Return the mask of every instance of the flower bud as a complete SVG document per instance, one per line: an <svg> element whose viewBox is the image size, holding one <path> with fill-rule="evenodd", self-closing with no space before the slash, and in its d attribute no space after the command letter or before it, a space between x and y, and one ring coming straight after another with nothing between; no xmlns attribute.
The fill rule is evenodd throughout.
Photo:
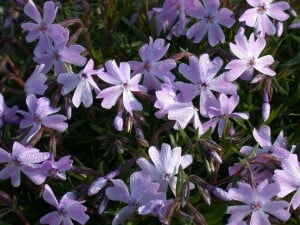
<svg viewBox="0 0 300 225"><path fill-rule="evenodd" d="M124 122L122 117L118 115L114 118L114 120L113 125L114 123L114 127L117 131L121 131L125 128L123 128Z"/></svg>
<svg viewBox="0 0 300 225"><path fill-rule="evenodd" d="M270 111L271 107L269 103L263 103L262 110L262 117L265 122L269 117L270 115Z"/></svg>

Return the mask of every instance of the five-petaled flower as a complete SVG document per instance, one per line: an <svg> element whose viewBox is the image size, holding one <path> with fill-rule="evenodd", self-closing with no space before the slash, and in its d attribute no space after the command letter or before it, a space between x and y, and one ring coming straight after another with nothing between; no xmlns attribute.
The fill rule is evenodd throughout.
<svg viewBox="0 0 300 225"><path fill-rule="evenodd" d="M90 107L93 103L93 99L92 90L95 90L97 94L101 91L100 90L98 86L94 80L93 81L92 75L98 74L100 70L95 70L93 69L94 65L94 62L91 58L86 65L83 70L82 70L77 74L67 73L63 73L59 75L58 75L57 79L58 83L62 84L61 95L65 95L69 93L73 90L75 89L74 95L73 96L72 101L75 107L79 107L81 101L86 108Z"/></svg>
<svg viewBox="0 0 300 225"><path fill-rule="evenodd" d="M47 177L40 173L39 167L42 165L38 164L46 160L50 157L50 154L45 152L41 152L38 148L26 147L21 144L15 141L12 148L12 153L9 153L3 149L0 148L0 163L8 163L0 172L0 179L6 179L11 177L11 183L13 187L19 187L21 180L21 172L23 172L28 178L32 180L32 182L38 185L42 184Z"/></svg>
<svg viewBox="0 0 300 225"><path fill-rule="evenodd" d="M244 203L246 205L241 205L229 206L227 210L227 214L232 214L229 218L229 224L234 225L244 220L247 215L251 214L251 219L250 224L261 225L271 225L271 224L268 218L268 214L272 215L277 218L283 221L287 221L290 217L290 214L287 208L289 206L288 202L280 200L272 200L280 191L280 185L277 183L269 183L267 179L259 184L256 188L252 188L250 184L246 183L238 182L238 188L231 188L228 193L231 199Z"/></svg>
<svg viewBox="0 0 300 225"><path fill-rule="evenodd" d="M164 142L161 147L161 151L159 152L156 147L152 146L149 149L148 153L154 165L144 158L138 158L137 163L144 173L151 175L151 180L160 183L160 191L166 192L169 185L175 196L176 194L176 186L177 178L176 176L179 170L180 165L184 169L191 164L193 159L191 155L187 154L188 155L181 155L182 151L181 147L176 147L173 149L170 148L172 147Z"/></svg>
<svg viewBox="0 0 300 225"><path fill-rule="evenodd" d="M114 60L110 60L105 63L106 72L99 72L98 75L101 79L107 83L114 85L103 90L97 95L97 98L103 98L101 105L103 108L110 109L114 105L115 105L120 96L122 95L123 104L126 111L133 115L133 110L140 111L143 109L142 104L133 96L132 92L146 92L147 89L141 85L138 84L142 78L142 74L137 74L131 77L130 71L130 67L129 63L125 62L120 63L120 67L119 68Z"/></svg>
<svg viewBox="0 0 300 225"><path fill-rule="evenodd" d="M276 28L274 24L272 22L269 17L279 21L284 21L288 19L289 15L285 12L284 11L289 9L290 7L288 3L283 1L273 3L272 4L273 0L247 0L248 4L254 7L247 10L243 13L239 19L239 21L243 22L244 21L245 22L247 26L254 27L258 33L260 32L262 36L264 36L266 32L268 35L274 35L276 32Z"/></svg>
<svg viewBox="0 0 300 225"><path fill-rule="evenodd" d="M75 195L73 192L69 192L64 195L61 199L59 203L58 202L51 188L48 184L45 184L45 189L43 193L43 199L48 203L54 207L55 207L56 211L51 212L43 216L40 220L41 225L42 224L57 225L65 224L63 225L73 225L72 219L73 220L74 220L80 224L82 225L86 223L89 219L89 216L85 213L87 209L84 205L81 204L85 201L78 201L75 199Z"/></svg>
<svg viewBox="0 0 300 225"><path fill-rule="evenodd" d="M45 97L38 98L34 95L27 95L26 101L27 107L28 105L29 112L21 110L16 111L24 117L20 122L19 126L23 129L31 127L30 131L28 133L23 140L27 143L42 127L42 126L56 130L60 132L64 132L67 129L68 125L65 121L67 120L66 116L59 114L54 114L61 110L58 106L58 108L51 107L49 99Z"/></svg>

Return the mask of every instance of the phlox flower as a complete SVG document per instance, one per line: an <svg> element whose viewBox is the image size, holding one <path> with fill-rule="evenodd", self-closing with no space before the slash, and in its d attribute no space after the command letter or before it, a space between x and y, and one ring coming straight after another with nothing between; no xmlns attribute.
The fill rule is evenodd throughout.
<svg viewBox="0 0 300 225"><path fill-rule="evenodd" d="M176 121L175 126L174 124L174 129L178 130L179 129L185 129L188 124L192 122L194 129L198 129L198 134L199 136L203 134L204 133L203 129L202 124L199 117L199 110L194 106L192 102L175 102L169 106L168 109L168 119Z"/></svg>
<svg viewBox="0 0 300 225"><path fill-rule="evenodd" d="M65 63L71 64L79 66L84 66L86 62L86 57L79 55L86 49L80 45L75 44L67 45L67 43L69 40L69 31L66 31L66 33L61 40L53 42L46 39L41 39L34 51L34 55L35 55L33 59L35 63L42 64L46 64L43 71L45 74L49 72L50 69L54 66L55 75L62 73L66 73L66 67Z"/></svg>
<svg viewBox="0 0 300 225"><path fill-rule="evenodd" d="M57 78L57 82L63 85L61 91L61 95L65 95L69 93L73 90L75 89L74 95L73 96L72 101L75 107L79 107L81 101L86 108L90 107L93 103L93 99L92 90L95 90L97 94L98 92L99 94L100 90L98 86L95 82L92 77L92 75L98 74L98 70L94 70L94 62L91 58L87 63L83 70L82 70L77 74L69 73L65 73L59 74Z"/></svg>
<svg viewBox="0 0 300 225"><path fill-rule="evenodd" d="M232 17L232 11L226 8L223 8L219 10L220 2L219 0L202 0L203 6L200 2L200 7L198 7L194 10L189 13L191 17L201 20L194 24L189 28L187 32L187 38L192 39L194 43L199 43L203 38L206 33L208 33L208 39L210 46L214 46L220 42L223 43L225 42L225 36L220 26L221 25L225 26L225 27L229 28L236 22Z"/></svg>
<svg viewBox="0 0 300 225"><path fill-rule="evenodd" d="M31 181L37 185L42 184L46 178L43 174L39 172L40 163L46 160L50 157L49 153L40 152L40 150L35 148L30 147L26 147L21 144L15 141L12 148L12 153L9 153L3 149L0 148L0 163L4 163L8 164L0 171L0 179L4 179L11 178L11 183L13 187L19 187L21 180L21 172L23 172Z"/></svg>
<svg viewBox="0 0 300 225"><path fill-rule="evenodd" d="M21 24L21 27L25 30L30 32L25 37L27 42L31 42L39 38L44 39L44 38L48 39L50 38L55 41L60 40L65 33L66 33L65 28L58 24L53 24L53 23L55 19L58 7L57 6L53 1L46 1L44 4L44 11L43 9L44 14L43 19L38 9L33 0L29 0L27 4L24 7L24 11L26 15L36 22L37 23L28 22Z"/></svg>
<svg viewBox="0 0 300 225"><path fill-rule="evenodd" d="M247 26L255 28L256 32L260 32L263 37L266 34L270 35L274 35L276 32L276 28L269 17L279 21L284 21L288 19L289 15L285 12L284 11L289 9L290 7L288 3L283 1L275 2L273 4L273 0L247 0L248 4L253 7L247 10L243 13L239 19L240 22L245 22Z"/></svg>
<svg viewBox="0 0 300 225"><path fill-rule="evenodd" d="M295 191L296 191L293 195L293 196L290 203L293 209L295 209L299 207L300 203L300 165L298 160L298 156L295 154L289 154L288 156L283 159L281 159L281 164L282 170L275 170L274 174L273 179L280 184L280 191L277 195L282 198Z"/></svg>
<svg viewBox="0 0 300 225"><path fill-rule="evenodd" d="M19 118L17 114L16 113L18 109L18 107L16 106L11 107L13 108L9 108L6 104L3 96L1 92L0 95L0 128L6 123L17 124L19 122Z"/></svg>
<svg viewBox="0 0 300 225"><path fill-rule="evenodd" d="M165 46L165 39L156 39L153 43L153 40L150 36L150 43L142 46L139 51L140 57L141 55L142 62L136 61L130 61L129 63L131 67L135 74L139 73L143 73L143 84L148 90L152 89L157 90L160 88L161 82L160 80L163 80L167 78L174 81L175 77L174 75L170 70L176 67L176 62L172 59L168 59L159 61L166 53L169 47L169 43Z"/></svg>
<svg viewBox="0 0 300 225"><path fill-rule="evenodd" d="M58 161L54 161L54 159L51 159L46 161L42 164L40 169L42 173L44 173L46 177L49 177L62 180L66 180L66 171L70 170L72 167L73 160L69 159L72 157L69 155L68 155L61 158Z"/></svg>
<svg viewBox="0 0 300 225"><path fill-rule="evenodd" d="M173 33L176 36L185 35L186 33L186 25L188 22L187 14L191 9L192 8L196 7L199 5L197 0L165 0L162 8L156 8L152 9L156 12L156 28L158 35L162 32L166 32L170 30L170 32L168 35L169 39Z"/></svg>
<svg viewBox="0 0 300 225"><path fill-rule="evenodd" d="M189 66L182 62L179 66L179 71L190 83L177 82L177 86L180 91L179 98L183 99L187 102L192 100L200 94L200 112L203 116L207 116L207 111L210 104L214 101L216 101L216 97L214 95L212 91L227 94L236 94L237 89L237 85L230 82L225 78L225 74L222 74L217 77L216 76L219 70L221 69L223 62L221 58L217 57L212 60L211 61L208 54L203 54L198 58L194 56L189 56Z"/></svg>
<svg viewBox="0 0 300 225"><path fill-rule="evenodd" d="M26 95L33 94L39 95L43 95L45 91L46 91L48 87L45 83L47 81L47 77L46 76L43 72L45 65L43 64L39 65L37 65L34 71L31 75L26 81L24 86L24 90L26 94Z"/></svg>
<svg viewBox="0 0 300 225"><path fill-rule="evenodd" d="M60 132L64 132L67 128L68 124L64 121L68 119L64 115L60 114L54 114L61 110L58 108L54 108L50 106L50 102L48 98L44 97L38 98L34 95L27 95L26 101L27 107L28 105L29 112L21 110L16 111L24 117L21 121L19 125L21 129L23 129L31 127L31 128L27 135L23 139L26 143L40 130L42 126L56 130Z"/></svg>
<svg viewBox="0 0 300 225"><path fill-rule="evenodd" d="M214 105L210 106L208 113L210 120L204 123L203 124L203 128L205 133L209 128L215 129L218 123L218 133L219 137L221 137L225 128L226 118L236 118L245 119L245 120L249 119L249 114L247 113L238 112L234 112L234 110L237 106L239 102L239 96L237 95L232 95L231 97L227 97L225 94L221 93L219 96L218 100ZM233 131L233 126L231 129L231 134Z"/></svg>
<svg viewBox="0 0 300 225"><path fill-rule="evenodd" d="M150 175L152 181L158 182L160 185L159 191L166 192L169 185L174 195L176 195L176 186L177 178L176 176L179 170L180 165L184 169L189 166L192 162L193 158L190 154L181 155L182 151L181 147L176 147L173 149L171 149L171 146L165 143L163 143L159 152L156 147L152 146L149 148L148 153L154 165L144 158L139 158L136 162L142 170L143 172Z"/></svg>
<svg viewBox="0 0 300 225"><path fill-rule="evenodd" d="M131 77L130 71L130 67L129 63L125 62L120 63L120 67L119 68L114 60L110 60L105 63L106 72L99 72L97 75L105 82L114 85L111 87L109 87L101 91L97 96L97 98L103 98L101 105L103 108L108 109L115 105L120 96L122 95L122 102L126 111L133 115L133 110L140 111L143 109L142 104L133 96L132 92L145 92L148 90L141 85L137 84L141 81L142 74L137 74Z"/></svg>
<svg viewBox="0 0 300 225"><path fill-rule="evenodd" d="M114 201L118 201L126 203L128 205L122 208L115 216L112 222L112 225L124 224L124 221L129 219L133 216L135 211L147 204L149 204L151 200L165 200L165 194L161 192L158 192L159 187L158 183L151 182L150 176L145 174L141 172L134 172L130 177L130 193L126 185L122 180L118 179L112 179L111 181L114 186L106 188L106 194L107 198Z"/></svg>
<svg viewBox="0 0 300 225"><path fill-rule="evenodd" d="M40 219L40 223L42 224L57 225L65 224L63 225L73 225L72 219L73 220L74 220L80 224L82 225L86 223L89 219L89 216L85 213L87 209L84 205L82 205L83 201L77 201L75 198L75 194L71 192L66 193L61 199L60 202L58 202L51 188L48 184L46 184L45 189L43 193L43 199L48 203L54 207L55 207L56 211L51 212L45 215L41 218Z"/></svg>
<svg viewBox="0 0 300 225"><path fill-rule="evenodd" d="M237 224L244 220L247 215L251 214L250 224L261 225L271 225L267 215L269 214L281 220L282 221L286 221L290 218L290 214L287 208L289 204L285 201L278 200L272 200L280 191L280 185L277 183L269 183L268 180L264 180L255 188L251 188L250 184L239 182L238 184L238 188L231 188L228 192L229 196L234 200L244 203L244 205L229 206L226 213L231 215L228 220L228 224L233 225Z"/></svg>
<svg viewBox="0 0 300 225"><path fill-rule="evenodd" d="M236 44L230 43L230 49L238 58L231 61L226 65L225 69L229 69L226 76L228 80L232 81L240 77L245 80L249 80L253 77L254 70L256 70L263 74L270 76L274 76L277 74L269 67L274 61L273 57L270 55L259 57L266 45L266 41L263 37L259 37L255 38L254 32L250 36L248 41L247 38L241 30L235 37Z"/></svg>

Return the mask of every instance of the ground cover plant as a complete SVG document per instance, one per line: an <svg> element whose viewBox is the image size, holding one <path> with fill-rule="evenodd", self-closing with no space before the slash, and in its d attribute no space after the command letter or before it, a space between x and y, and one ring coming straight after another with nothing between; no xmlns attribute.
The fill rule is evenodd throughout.
<svg viewBox="0 0 300 225"><path fill-rule="evenodd" d="M0 77L0 225L21 224L48 224L53 225L92 224L145 224L256 225L279 224L295 225L300 223L300 165L298 156L300 141L300 16L300 2L296 0L148 0L102 0L96 1L78 0L60 1L6 0L0 2Z"/></svg>

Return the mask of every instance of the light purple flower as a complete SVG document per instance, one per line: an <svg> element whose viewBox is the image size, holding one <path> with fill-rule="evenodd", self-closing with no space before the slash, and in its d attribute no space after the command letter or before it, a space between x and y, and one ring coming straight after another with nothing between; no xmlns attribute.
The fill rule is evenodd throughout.
<svg viewBox="0 0 300 225"><path fill-rule="evenodd" d="M207 116L207 111L212 101L216 101L216 97L214 96L213 91L222 93L227 94L236 94L237 86L231 82L227 81L224 74L222 74L217 77L215 77L222 66L223 62L221 58L217 57L212 60L211 61L208 54L202 54L199 59L194 56L189 57L189 66L183 63L179 65L179 72L187 79L192 82L190 83L177 82L178 89L182 92L179 95L181 99L185 99L186 102L193 100L196 96L200 95L200 112L203 116Z"/></svg>
<svg viewBox="0 0 300 225"><path fill-rule="evenodd" d="M72 167L73 160L71 160L71 156L69 155L68 155L61 158L58 161L54 161L54 159L48 160L43 163L40 169L45 175L47 177L51 177L57 179L66 180L66 171L70 170Z"/></svg>
<svg viewBox="0 0 300 225"><path fill-rule="evenodd" d="M43 64L39 65L37 65L34 71L31 75L26 81L24 87L24 88L26 95L32 94L43 95L46 90L49 87L44 83L47 81L47 77L46 76L43 72L45 65Z"/></svg>
<svg viewBox="0 0 300 225"><path fill-rule="evenodd" d="M290 218L290 214L287 208L289 204L285 201L278 200L272 200L280 191L280 185L277 183L271 183L269 184L267 180L263 180L254 190L249 184L238 182L238 188L231 188L228 193L231 198L242 203L246 203L243 205L237 205L228 207L227 214L231 214L228 220L229 224L237 224L242 221L247 215L251 214L251 219L250 224L261 225L271 225L267 215L269 214L281 220L282 221L286 221Z"/></svg>
<svg viewBox="0 0 300 225"><path fill-rule="evenodd" d="M36 63L41 64L46 64L43 71L45 74L49 72L50 69L54 66L55 75L62 73L66 73L67 72L65 63L71 64L79 66L84 66L86 62L86 57L79 55L86 49L80 45L75 44L71 45L67 45L69 38L69 30L61 40L53 43L49 40L45 39L41 39L34 51L35 56L33 59Z"/></svg>
<svg viewBox="0 0 300 225"><path fill-rule="evenodd" d="M44 38L48 39L50 38L54 41L60 40L66 32L65 28L58 24L53 24L53 23L55 19L58 7L57 6L53 1L48 1L44 3L44 17L42 18L40 13L37 7L33 1L34 0L30 0L24 7L24 11L26 15L36 22L36 23L29 22L21 24L21 27L25 30L30 32L26 35L26 40L27 42L31 42L39 38L44 39Z"/></svg>
<svg viewBox="0 0 300 225"><path fill-rule="evenodd" d="M195 130L196 128L198 132L198 136L200 136L204 133L203 129L202 124L199 118L199 110L194 106L192 102L176 102L168 106L168 119L176 121L175 126L174 124L174 129L178 130L179 129L185 129L188 124L192 123Z"/></svg>
<svg viewBox="0 0 300 225"><path fill-rule="evenodd" d="M199 4L197 0L165 0L162 8L156 8L152 9L156 12L156 26L157 32L159 35L162 31L165 32L169 31L171 32L167 34L170 39L173 33L176 36L185 35L186 31L186 25L189 21L186 15L191 9L192 8L199 7Z"/></svg>
<svg viewBox="0 0 300 225"><path fill-rule="evenodd" d="M84 205L82 205L83 201L79 202L80 201L75 200L75 194L71 192L66 193L61 199L60 202L58 202L52 190L48 184L46 184L45 189L43 193L43 199L48 203L54 207L55 207L56 211L51 212L43 216L40 220L41 225L42 224L57 225L65 224L63 225L73 225L72 219L73 220L74 220L80 224L82 225L86 223L89 219L89 216L85 213L87 209Z"/></svg>
<svg viewBox="0 0 300 225"><path fill-rule="evenodd" d="M159 152L156 147L152 146L149 149L148 153L154 165L144 158L138 158L137 163L144 173L151 175L151 180L159 183L160 185L159 191L166 192L169 185L174 195L176 195L176 186L177 178L176 176L179 170L180 165L184 169L189 166L192 162L193 158L190 154L188 154L181 156L182 151L180 146L173 149L171 149L171 146L165 143L163 143Z"/></svg>
<svg viewBox="0 0 300 225"><path fill-rule="evenodd" d="M218 9L220 5L220 0L202 0L203 4L195 10L191 11L192 12L188 14L192 17L201 20L196 23L189 28L187 32L187 37L190 39L194 38L193 43L199 43L203 39L204 35L208 32L208 38L210 46L214 46L220 42L223 43L225 42L225 36L220 26L221 25L225 26L225 27L229 28L236 22L232 17L232 11L226 8Z"/></svg>
<svg viewBox="0 0 300 225"><path fill-rule="evenodd" d="M174 74L170 70L176 67L176 62L172 59L167 59L159 61L166 53L169 47L169 43L165 46L165 39L156 39L153 43L153 40L150 36L150 43L142 46L139 51L140 57L141 55L142 62L136 61L129 61L131 68L134 72L134 74L141 73L144 75L143 80L143 84L148 90L151 89L157 90L160 88L161 82L166 77L171 80L174 80L175 78Z"/></svg>
<svg viewBox="0 0 300 225"><path fill-rule="evenodd" d="M269 67L274 61L273 57L270 55L259 57L266 45L266 40L262 37L257 37L256 39L254 33L251 34L248 41L247 38L244 34L243 30L235 36L235 40L236 44L230 43L230 50L240 59L235 59L231 61L226 65L225 69L231 70L227 72L227 79L231 81L235 80L239 77L245 80L249 80L253 77L254 70L256 70L263 74L270 76L274 76L277 74Z"/></svg>
<svg viewBox="0 0 300 225"><path fill-rule="evenodd" d="M204 123L203 124L203 128L204 132L208 131L210 127L214 130L218 123L218 133L219 137L221 137L225 128L226 118L238 118L248 120L249 118L249 114L247 113L237 112L233 112L234 110L237 106L239 102L239 96L237 95L232 95L232 96L228 98L225 94L221 93L219 96L218 101L211 105L208 111L208 114L210 118L210 120ZM231 127L231 131L233 131L233 127Z"/></svg>
<svg viewBox="0 0 300 225"><path fill-rule="evenodd" d="M290 30L291 29L300 29L300 21L296 21L294 22L288 26Z"/></svg>
<svg viewBox="0 0 300 225"><path fill-rule="evenodd" d="M86 108L90 107L93 103L93 99L92 90L94 90L97 94L101 91L100 90L98 86L93 79L92 76L98 74L100 70L94 70L94 60L90 59L83 70L82 70L77 74L69 73L65 73L59 74L57 78L57 82L63 85L61 91L61 93L63 96L69 93L73 90L75 89L74 95L73 96L72 101L75 107L79 107L81 101Z"/></svg>
<svg viewBox="0 0 300 225"><path fill-rule="evenodd" d="M288 3L283 1L276 2L272 3L274 1L272 0L247 0L248 4L254 7L247 10L243 13L239 19L240 22L245 22L247 26L254 27L256 30L256 32L260 32L263 37L266 32L269 35L273 35L276 33L276 29L269 17L279 21L284 21L288 19L289 15L285 12L284 11L289 9L290 7Z"/></svg>
<svg viewBox="0 0 300 225"><path fill-rule="evenodd" d="M19 118L16 113L18 109L18 107L16 106L11 107L13 108L9 108L6 104L3 96L1 92L0 95L0 128L5 124L3 123L17 124L19 122Z"/></svg>
<svg viewBox="0 0 300 225"><path fill-rule="evenodd" d="M97 98L103 98L101 105L103 108L108 109L115 105L120 96L122 95L123 104L126 111L132 115L134 110L138 111L142 111L143 108L141 103L135 98L132 92L146 92L146 88L138 84L142 78L142 74L137 74L131 77L130 72L130 67L129 63L125 62L120 63L120 67L119 68L114 60L110 60L105 63L106 72L99 72L98 76L105 82L114 85L111 87L109 87L101 91L97 96Z"/></svg>
<svg viewBox="0 0 300 225"><path fill-rule="evenodd" d="M31 128L27 135L23 139L26 143L40 130L42 126L56 130L60 132L64 132L67 128L68 124L64 121L68 119L64 115L60 114L56 114L61 108L54 108L50 106L50 102L48 98L44 97L38 98L34 95L27 95L26 103L30 112L26 112L22 110L18 110L18 113L25 117L21 121L19 125L23 129L31 127Z"/></svg>
<svg viewBox="0 0 300 225"><path fill-rule="evenodd" d="M0 172L0 179L4 179L11 178L11 183L13 187L19 187L21 180L21 172L23 172L31 181L37 185L42 184L46 178L43 174L39 172L40 163L46 160L50 157L49 153L40 152L40 150L35 148L30 147L26 147L21 144L15 141L12 148L12 153L9 153L3 149L0 148L0 163L8 163Z"/></svg>
<svg viewBox="0 0 300 225"><path fill-rule="evenodd" d="M282 170L275 170L274 174L273 179L280 184L280 191L277 195L281 198L282 198L295 191L296 191L293 195L293 196L290 203L291 204L293 209L296 209L300 204L300 165L298 160L298 156L295 154L289 154L288 156L283 159L281 159L281 164Z"/></svg>
<svg viewBox="0 0 300 225"><path fill-rule="evenodd" d="M115 187L110 187L106 189L106 194L107 198L114 201L119 201L128 204L128 205L122 208L115 216L112 222L112 225L124 224L124 221L127 220L133 216L135 211L141 207L147 204L152 200L165 200L165 194L161 192L158 192L159 187L158 183L151 182L150 176L145 174L141 172L134 172L130 177L130 193L126 185L123 181L119 179L115 179L111 180L114 186Z"/></svg>

